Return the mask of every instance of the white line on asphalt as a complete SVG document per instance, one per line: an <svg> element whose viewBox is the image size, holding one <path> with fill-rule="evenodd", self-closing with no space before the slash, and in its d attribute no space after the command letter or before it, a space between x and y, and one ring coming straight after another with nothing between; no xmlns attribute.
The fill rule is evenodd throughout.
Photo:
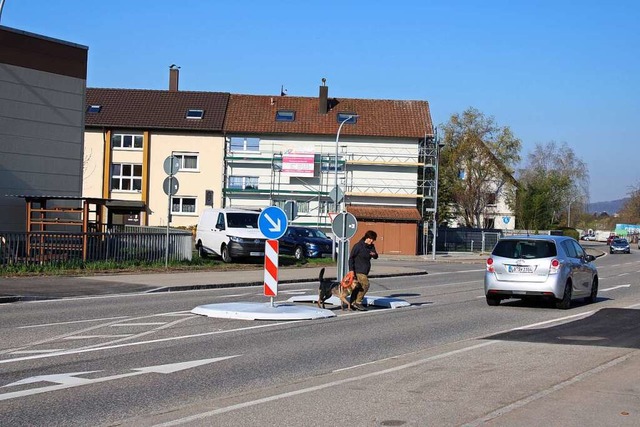
<svg viewBox="0 0 640 427"><path fill-rule="evenodd" d="M472 421L462 426L466 427L476 427L484 424L522 407L530 403L583 380L606 370L625 361L633 356L637 355L640 351L636 350L617 358L607 363L580 374L568 380L564 381L546 389L494 411L485 416Z"/></svg>
<svg viewBox="0 0 640 427"><path fill-rule="evenodd" d="M119 338L128 337L134 334L118 334L116 335L92 335L76 336L72 336L64 338L66 340L77 340L92 339L101 338L99 339L110 338Z"/></svg>
<svg viewBox="0 0 640 427"><path fill-rule="evenodd" d="M90 322L108 320L112 320L129 318L129 316L120 316L118 317L103 318L93 319L79 320L75 321L61 322L44 324L40 324L24 326L16 327L19 329L31 328L51 326L58 325L72 324L77 323Z"/></svg>
<svg viewBox="0 0 640 427"><path fill-rule="evenodd" d="M628 288L632 285L629 284L625 284L627 285L622 285L616 286L609 288L601 289L598 291L602 292L605 292L621 288Z"/></svg>
<svg viewBox="0 0 640 427"><path fill-rule="evenodd" d="M42 350L25 350L12 352L11 354L43 354L57 352L62 350L64 349L46 349Z"/></svg>
<svg viewBox="0 0 640 427"><path fill-rule="evenodd" d="M303 394L362 380L392 373L424 364L436 360L463 353L496 343L499 341L489 341L460 349L422 359L394 367L354 377L339 380L319 385L267 397L251 401L241 403L178 419L168 422L155 425L153 427L166 427L179 425L201 420L208 417L237 410Z"/></svg>
<svg viewBox="0 0 640 427"><path fill-rule="evenodd" d="M506 332L521 330L532 328L553 323L561 322L579 317L585 317L595 313L596 310L593 310L585 312L559 318L532 324L512 329Z"/></svg>
<svg viewBox="0 0 640 427"><path fill-rule="evenodd" d="M630 274L631 273L626 272L628 273L622 273L618 275L618 277L623 276Z"/></svg>
<svg viewBox="0 0 640 427"><path fill-rule="evenodd" d="M116 327L137 326L160 326L165 324L168 322L148 322L144 323L123 323L113 324L109 326L111 327Z"/></svg>

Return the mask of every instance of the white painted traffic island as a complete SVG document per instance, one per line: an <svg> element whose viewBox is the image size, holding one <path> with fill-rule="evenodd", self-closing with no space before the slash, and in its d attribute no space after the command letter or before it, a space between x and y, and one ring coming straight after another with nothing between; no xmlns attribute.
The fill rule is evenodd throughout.
<svg viewBox="0 0 640 427"><path fill-rule="evenodd" d="M363 306L374 306L388 308L397 308L410 306L410 303L404 300L397 298L371 296L364 296L362 303ZM302 303L300 302L313 303L317 303L318 299L318 294L310 294L308 295L301 295L290 297L286 302ZM335 296L332 296L324 302L326 304L330 304L338 307L341 303L339 298Z"/></svg>
<svg viewBox="0 0 640 427"><path fill-rule="evenodd" d="M331 311L315 307L302 306L293 304L281 303L246 303L236 302L234 303L208 304L199 306L191 310L191 313L209 317L231 319L254 320L309 320L334 317L337 315Z"/></svg>

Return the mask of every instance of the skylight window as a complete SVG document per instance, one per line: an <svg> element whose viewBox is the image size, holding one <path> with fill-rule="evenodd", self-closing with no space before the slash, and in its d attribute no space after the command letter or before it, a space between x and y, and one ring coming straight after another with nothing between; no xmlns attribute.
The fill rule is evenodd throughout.
<svg viewBox="0 0 640 427"><path fill-rule="evenodd" d="M101 110L102 106L100 105L89 105L87 108L86 112L89 113L99 113Z"/></svg>
<svg viewBox="0 0 640 427"><path fill-rule="evenodd" d="M345 122L343 123L350 124L355 124L357 121L358 115L354 113L338 113L337 116L337 122L340 123Z"/></svg>
<svg viewBox="0 0 640 427"><path fill-rule="evenodd" d="M198 109L189 109L186 114L186 118L189 119L194 119L199 120L197 119L202 119L204 114L204 110Z"/></svg>
<svg viewBox="0 0 640 427"><path fill-rule="evenodd" d="M295 121L295 111L287 110L280 110L276 112L276 121L288 122L292 122Z"/></svg>

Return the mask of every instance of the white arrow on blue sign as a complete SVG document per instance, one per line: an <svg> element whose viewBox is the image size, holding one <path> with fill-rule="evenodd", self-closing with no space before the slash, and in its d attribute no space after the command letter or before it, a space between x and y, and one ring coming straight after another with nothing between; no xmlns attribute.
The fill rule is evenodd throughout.
<svg viewBox="0 0 640 427"><path fill-rule="evenodd" d="M258 226L263 235L268 239L278 239L283 236L287 229L288 223L286 214L282 209L276 206L269 206L260 213L258 220Z"/></svg>

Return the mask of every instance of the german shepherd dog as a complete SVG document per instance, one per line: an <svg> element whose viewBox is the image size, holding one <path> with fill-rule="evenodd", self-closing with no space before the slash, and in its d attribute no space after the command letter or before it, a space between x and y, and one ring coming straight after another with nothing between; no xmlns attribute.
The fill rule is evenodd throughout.
<svg viewBox="0 0 640 427"><path fill-rule="evenodd" d="M351 303L346 297L353 292L358 283L354 280L350 288L343 288L340 282L327 279L324 279L325 268L322 268L319 273L319 294L317 303L318 307L325 308L325 301L333 295L337 296L341 301L341 310L344 310L344 306L346 305L347 309L351 310Z"/></svg>

